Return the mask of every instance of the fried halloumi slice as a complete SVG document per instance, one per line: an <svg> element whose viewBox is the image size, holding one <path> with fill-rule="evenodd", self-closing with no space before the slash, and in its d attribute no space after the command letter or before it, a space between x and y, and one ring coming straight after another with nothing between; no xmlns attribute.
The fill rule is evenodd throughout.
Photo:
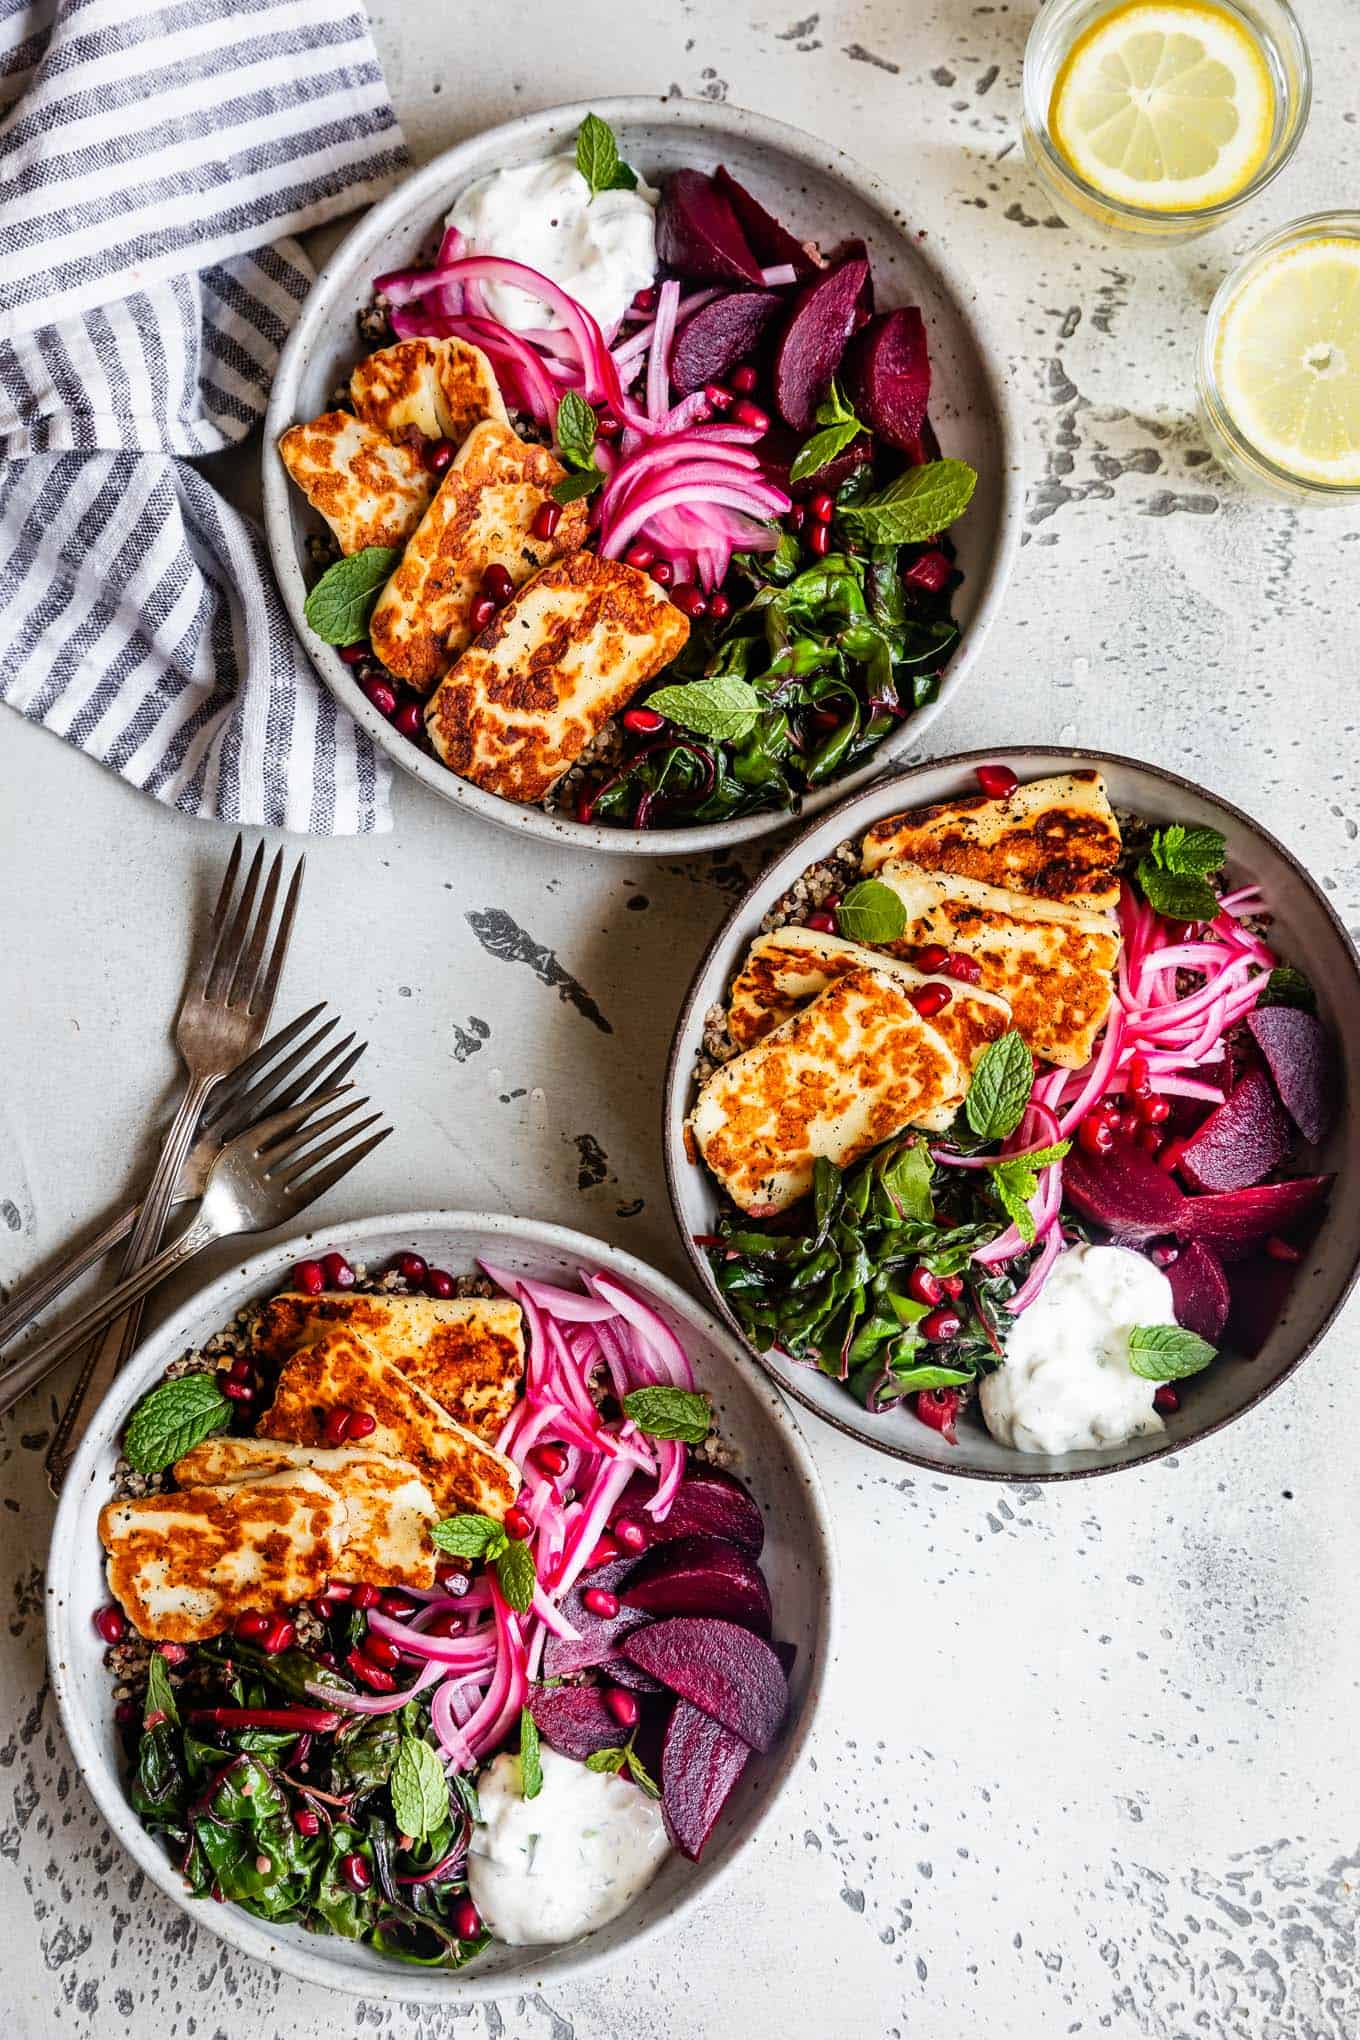
<svg viewBox="0 0 1360 2040"><path fill-rule="evenodd" d="M504 1297L435 1298L336 1291L314 1295L288 1291L270 1298L261 1308L251 1328L255 1357L270 1373L296 1349L335 1325L348 1325L375 1350L431 1395L452 1418L493 1444L517 1401L525 1363L523 1316L519 1305Z"/></svg>
<svg viewBox="0 0 1360 2040"><path fill-rule="evenodd" d="M943 1038L968 1075L987 1046L1011 1026L1011 1009L1004 999L948 977L933 978L909 964L839 936L798 926L788 926L757 936L731 989L727 1032L740 1048L753 1046L836 979L860 968L885 970L910 993L932 982L944 986L951 996L942 1010L930 1016L930 1024ZM942 1131L950 1124L958 1103L943 1101L938 1113L917 1115L913 1123L931 1131Z"/></svg>
<svg viewBox="0 0 1360 2040"><path fill-rule="evenodd" d="M1099 771L1083 770L1028 782L1002 798L968 797L884 818L866 833L862 848L863 869L872 873L888 861L903 860L1037 898L1098 910L1116 907L1120 891L1116 868L1123 847L1120 830Z"/></svg>
<svg viewBox="0 0 1360 2040"><path fill-rule="evenodd" d="M373 547L400 548L422 522L437 484L414 449L397 443L348 412L333 411L307 423L295 425L281 436L278 449L290 476L329 525L345 556Z"/></svg>
<svg viewBox="0 0 1360 2040"><path fill-rule="evenodd" d="M472 616L490 566L502 566L518 588L548 562L581 546L586 536L589 512L585 501L565 506L550 540L533 537L534 517L566 472L548 447L523 441L507 425L488 418L469 432L373 611L369 630L374 650L389 670L424 691L449 669L475 635Z"/></svg>
<svg viewBox="0 0 1360 2040"><path fill-rule="evenodd" d="M523 803L539 802L636 690L675 658L689 637L689 622L648 575L623 563L580 550L542 570L505 606L442 682L426 709L426 726L434 749L451 769L488 790Z"/></svg>
<svg viewBox="0 0 1360 2040"><path fill-rule="evenodd" d="M980 987L1007 1000L1014 1024L1037 1057L1063 1067L1079 1068L1089 1060L1095 1037L1109 1010L1120 943L1118 924L1110 917L1055 902L1044 902L954 875L931 873L912 863L888 862L875 875L900 896L907 911L907 930L901 941L887 946L892 954L909 956L913 949L933 941L975 958L981 967Z"/></svg>
<svg viewBox="0 0 1360 2040"><path fill-rule="evenodd" d="M315 1446L323 1443L327 1413L342 1406L373 1416L376 1426L363 1441L371 1453L411 1462L442 1512L469 1511L501 1519L518 1492L519 1476L514 1464L448 1415L425 1390L409 1380L351 1328L340 1326L292 1354L281 1371L273 1402L257 1426L257 1436Z"/></svg>
<svg viewBox="0 0 1360 2040"><path fill-rule="evenodd" d="M894 974L875 965L843 975L754 1047L728 1061L706 1082L688 1122L705 1163L740 1208L755 1216L786 1209L810 1188L818 1156L845 1167L892 1135L949 1105L952 1114L966 1089L966 1073L933 1024L921 1019Z"/></svg>
<svg viewBox="0 0 1360 2040"><path fill-rule="evenodd" d="M111 1502L99 1514L99 1535L107 1553L109 1587L141 1635L163 1641L193 1642L221 1634L246 1610L268 1609L318 1596L334 1574L346 1541L347 1511L339 1492L316 1473L304 1468L281 1472L249 1483L203 1486L184 1491Z"/></svg>
<svg viewBox="0 0 1360 2040"><path fill-rule="evenodd" d="M376 1456L370 1449L357 1447L327 1448L246 1437L215 1436L196 1445L172 1470L181 1489L249 1482L301 1467L320 1475L340 1496L346 1508L345 1542L332 1576L342 1580L428 1588L434 1585L436 1554L428 1533L438 1516L430 1491L413 1466L401 1460Z"/></svg>
<svg viewBox="0 0 1360 2040"><path fill-rule="evenodd" d="M350 378L350 395L358 417L393 440L403 440L413 433L426 440L447 439L460 444L477 424L488 417L508 425L508 416L495 374L487 355L470 343L453 337L404 339L361 360Z"/></svg>

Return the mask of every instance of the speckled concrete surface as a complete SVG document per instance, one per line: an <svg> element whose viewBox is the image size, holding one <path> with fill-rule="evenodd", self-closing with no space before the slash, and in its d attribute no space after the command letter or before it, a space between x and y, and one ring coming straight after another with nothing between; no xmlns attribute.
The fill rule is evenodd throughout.
<svg viewBox="0 0 1360 2040"><path fill-rule="evenodd" d="M913 1480L827 1436L816 1441L838 1516L847 1593L828 1735L732 1893L649 1959L578 1992L439 2014L333 1999L231 1958L203 1928L137 1886L74 1776L43 1683L40 1587L50 1510L40 1470L52 1405L38 1396L3 1428L10 1645L0 1660L1 2005L13 2040L244 2040L389 2033L417 2040L699 2040L728 2034L1013 2039L1106 2032L1168 2040L1350 2040L1360 2029L1354 1523L1360 1508L1353 1309L1294 1383L1239 1428L1149 1472L1061 1491ZM376 26L396 98L419 155L535 104L625 90L730 98L822 131L893 180L999 300L1032 441L1028 535L1008 604L965 701L932 731L932 751L998 738L1100 742L1198 774L1264 818L1311 864L1353 927L1360 915L1356 812L1359 517L1298 515L1245 502L1208 463L1190 420L1193 352L1204 308L1235 247L1273 223L1360 195L1360 18L1350 0L1305 0L1320 76L1312 123L1296 161L1241 231L1182 255L1135 259L1090 245L1048 221L1015 145L1019 60L1031 6L866 0L799 15L718 4L420 5L382 0ZM391 838L316 846L286 996L296 1006L327 993L372 1040L371 1079L400 1131L334 1205L336 1215L438 1202L518 1209L604 1232L683 1276L654 1141L660 1070L683 985L742 868L578 861L482 830L402 784ZM11 1281L132 1180L142 1127L173 1078L164 1028L178 986L187 909L209 886L224 832L179 822L13 716L0 741L4 1086L0 1099L0 1281Z"/></svg>

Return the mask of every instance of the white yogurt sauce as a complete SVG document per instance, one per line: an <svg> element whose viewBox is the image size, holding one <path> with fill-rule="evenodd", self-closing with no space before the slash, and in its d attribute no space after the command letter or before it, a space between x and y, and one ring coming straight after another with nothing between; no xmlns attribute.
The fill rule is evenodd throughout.
<svg viewBox="0 0 1360 2040"><path fill-rule="evenodd" d="M986 1425L997 1441L1023 1452L1053 1454L1110 1446L1165 1428L1152 1403L1157 1384L1134 1374L1130 1366L1130 1333L1135 1326L1175 1323L1173 1294L1167 1276L1142 1255L1124 1248L1098 1245L1074 1247L1059 1255L1037 1300L1018 1319L1006 1339L1004 1364L981 1381L978 1398Z"/></svg>
<svg viewBox="0 0 1360 2040"><path fill-rule="evenodd" d="M522 1797L519 1757L508 1753L497 1757L476 1782L484 1823L474 1827L468 1857L468 1890L486 1926L497 1939L517 1945L568 1942L615 1919L650 1882L670 1849L658 1804L629 1779L594 1771L543 1746L541 1756L544 1785L532 1801Z"/></svg>
<svg viewBox="0 0 1360 2040"><path fill-rule="evenodd" d="M445 221L464 236L466 254L493 255L516 260L551 278L592 313L607 335L616 327L637 291L651 284L656 272L655 209L660 194L639 181L638 189L600 192L593 200L572 156L562 155L522 167L495 172L463 192ZM558 326L561 322L553 311L512 286L484 285L488 309L500 322L517 330Z"/></svg>

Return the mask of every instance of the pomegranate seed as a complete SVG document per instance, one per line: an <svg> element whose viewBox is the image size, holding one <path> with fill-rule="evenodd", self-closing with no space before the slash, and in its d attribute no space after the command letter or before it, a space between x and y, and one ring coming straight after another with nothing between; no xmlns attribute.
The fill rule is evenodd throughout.
<svg viewBox="0 0 1360 2040"><path fill-rule="evenodd" d="M1180 1393L1174 1385L1168 1383L1157 1387L1154 1396L1154 1409L1160 1413L1173 1413L1180 1408Z"/></svg>
<svg viewBox="0 0 1360 2040"><path fill-rule="evenodd" d="M1004 798L1014 791L1018 784L1018 777L1012 769L1002 764L988 764L976 768L976 777L983 792L990 798Z"/></svg>
<svg viewBox="0 0 1360 2040"><path fill-rule="evenodd" d="M617 1595L606 1589L593 1587L586 1589L582 1595L582 1604L590 1612L603 1619L611 1619L618 1614L620 1604Z"/></svg>
<svg viewBox="0 0 1360 2040"><path fill-rule="evenodd" d="M1170 1116L1172 1106L1167 1098L1155 1095L1137 1097L1135 1108L1135 1117L1142 1124L1148 1126L1162 1125Z"/></svg>
<svg viewBox="0 0 1360 2040"><path fill-rule="evenodd" d="M1166 1144L1157 1158L1158 1167L1169 1173L1179 1167L1185 1143L1180 1140L1170 1140Z"/></svg>
<svg viewBox="0 0 1360 2040"><path fill-rule="evenodd" d="M673 589L670 599L681 612L694 620L701 620L707 614L707 600L702 590L694 583L687 583Z"/></svg>
<svg viewBox="0 0 1360 2040"><path fill-rule="evenodd" d="M565 1474L568 1464L568 1452L558 1443L549 1443L536 1448L532 1455L533 1463L551 1479Z"/></svg>
<svg viewBox="0 0 1360 2040"><path fill-rule="evenodd" d="M1152 1096L1150 1061L1148 1055L1136 1052L1130 1059L1127 1072L1127 1081L1129 1093L1138 1101Z"/></svg>
<svg viewBox="0 0 1360 2040"><path fill-rule="evenodd" d="M657 292L654 287L650 286L639 289L632 300L633 309L641 313L650 313L655 309L657 302Z"/></svg>
<svg viewBox="0 0 1360 2040"><path fill-rule="evenodd" d="M928 944L916 951L914 959L917 968L927 975L931 975L941 972L945 967L949 959L949 953L943 944Z"/></svg>
<svg viewBox="0 0 1360 2040"><path fill-rule="evenodd" d="M786 528L795 534L801 532L806 521L807 516L806 505L799 503L794 503L783 519Z"/></svg>
<svg viewBox="0 0 1360 2040"><path fill-rule="evenodd" d="M337 1252L331 1252L322 1257L321 1264L327 1287L333 1289L347 1289L353 1287L356 1279L354 1269L345 1257Z"/></svg>
<svg viewBox="0 0 1360 2040"><path fill-rule="evenodd" d="M647 1532L643 1525L631 1516L621 1515L616 1518L611 1527L613 1534L617 1541L626 1551L639 1552L646 1547L648 1540Z"/></svg>
<svg viewBox="0 0 1360 2040"><path fill-rule="evenodd" d="M266 1632L260 1639L260 1648L268 1655L276 1655L290 1648L296 1640L296 1629L291 1620L281 1616L274 1619L269 1625Z"/></svg>
<svg viewBox="0 0 1360 2040"><path fill-rule="evenodd" d="M627 549L624 556L626 563L641 571L649 570L656 558L655 549L642 542L636 542Z"/></svg>
<svg viewBox="0 0 1360 2040"><path fill-rule="evenodd" d="M420 701L408 701L398 708L392 719L392 725L398 734L412 741L419 741L423 734L423 709Z"/></svg>
<svg viewBox="0 0 1360 2040"><path fill-rule="evenodd" d="M367 1890L371 1884L371 1872L363 1856L356 1852L349 1852L341 1858L339 1867L344 1880L351 1890L357 1894Z"/></svg>
<svg viewBox="0 0 1360 2040"><path fill-rule="evenodd" d="M939 549L932 549L917 557L902 574L904 584L929 593L937 593L947 584L953 570L947 555Z"/></svg>
<svg viewBox="0 0 1360 2040"><path fill-rule="evenodd" d="M167 1664L178 1665L185 1661L188 1656L188 1646L180 1643L172 1642L166 1642L157 1646L158 1652Z"/></svg>
<svg viewBox="0 0 1360 2040"><path fill-rule="evenodd" d="M373 1663L387 1670L394 1669L401 1661L401 1651L387 1638L379 1634L370 1632L365 1638L361 1647L365 1656Z"/></svg>
<svg viewBox="0 0 1360 2040"><path fill-rule="evenodd" d="M396 709L398 699L396 691L388 682L379 678L364 679L361 685L361 689L367 699L384 718L391 719Z"/></svg>
<svg viewBox="0 0 1360 2040"><path fill-rule="evenodd" d="M127 1628L126 1619L120 1609L110 1604L97 1610L93 1618L93 1625L98 1635L107 1645L112 1646L120 1642L126 1634Z"/></svg>
<svg viewBox="0 0 1360 2040"><path fill-rule="evenodd" d="M219 1376L218 1381L222 1394L230 1400L241 1403L253 1401L254 1389L249 1385L229 1378L223 1379Z"/></svg>
<svg viewBox="0 0 1360 2040"><path fill-rule="evenodd" d="M116 1704L115 1711L115 1720L118 1726L123 1727L131 1726L138 1718L138 1710L134 1702L130 1699L123 1699Z"/></svg>
<svg viewBox="0 0 1360 2040"><path fill-rule="evenodd" d="M947 1306L942 1306L931 1311L919 1323L920 1334L928 1341L935 1343L945 1342L957 1338L964 1327L962 1317L957 1311Z"/></svg>
<svg viewBox="0 0 1360 2040"><path fill-rule="evenodd" d="M338 1406L327 1411L323 1423L323 1442L327 1447L334 1448L341 1446L349 1435L353 1412L345 1406Z"/></svg>
<svg viewBox="0 0 1360 2040"><path fill-rule="evenodd" d="M436 1565L436 1581L446 1594L455 1598L469 1592L470 1582L467 1562L445 1561Z"/></svg>
<svg viewBox="0 0 1360 2040"><path fill-rule="evenodd" d="M949 987L940 983L930 983L908 993L909 1001L922 1018L929 1019L940 1012L951 1003L953 995Z"/></svg>
<svg viewBox="0 0 1360 2040"><path fill-rule="evenodd" d="M531 1534L533 1526L530 1518L524 1510L516 1505L507 1510L503 1519L503 1526L507 1535L512 1539L523 1540Z"/></svg>
<svg viewBox="0 0 1360 2040"><path fill-rule="evenodd" d="M251 1642L262 1641L272 1626L273 1617L259 1611L246 1611L236 1619L233 1632L239 1640Z"/></svg>
<svg viewBox="0 0 1360 2040"><path fill-rule="evenodd" d="M357 1608L365 1610L377 1605L381 1598L380 1590L372 1583L362 1582L354 1585L351 1592L351 1603Z"/></svg>
<svg viewBox="0 0 1360 2040"><path fill-rule="evenodd" d="M488 595L483 595L472 604L469 613L469 621L474 632L479 633L483 631L491 624L498 612L498 604Z"/></svg>
<svg viewBox="0 0 1360 2040"><path fill-rule="evenodd" d="M733 423L759 433L766 433L770 427L770 417L765 411L745 397L741 397L733 406L730 414Z"/></svg>
<svg viewBox="0 0 1360 2040"><path fill-rule="evenodd" d="M423 1257L413 1252L409 1252L398 1256L396 1263L396 1272L405 1280L414 1284L423 1283L427 1273L427 1263Z"/></svg>
<svg viewBox="0 0 1360 2040"><path fill-rule="evenodd" d="M229 1372L230 1378L235 1381L247 1384L252 1384L254 1380L254 1371L249 1360L242 1356L233 1362Z"/></svg>
<svg viewBox="0 0 1360 2040"><path fill-rule="evenodd" d="M755 367L749 364L742 364L733 371L729 379L732 389L742 395L748 395L757 387L759 379L758 372Z"/></svg>
<svg viewBox="0 0 1360 2040"><path fill-rule="evenodd" d="M600 437L607 440L618 438L622 431L622 422L616 415L607 410L601 410L597 416L597 432Z"/></svg>
<svg viewBox="0 0 1360 2040"><path fill-rule="evenodd" d="M319 1260L309 1260L297 1264L292 1275L295 1287L312 1296L318 1294L325 1289L325 1273Z"/></svg>
<svg viewBox="0 0 1360 2040"><path fill-rule="evenodd" d="M467 1626L467 1617L454 1610L446 1610L434 1616L426 1626L423 1634L445 1638L452 1638L463 1634Z"/></svg>
<svg viewBox="0 0 1360 2040"><path fill-rule="evenodd" d="M376 1427L376 1420L371 1413L363 1411L351 1411L347 1434L348 1439L358 1439L372 1435Z"/></svg>
<svg viewBox="0 0 1360 2040"><path fill-rule="evenodd" d="M608 1533L603 1533L586 1560L586 1570L591 1570L614 1561L620 1556L621 1547L616 1539Z"/></svg>
<svg viewBox="0 0 1360 2040"><path fill-rule="evenodd" d="M310 1809L303 1808L295 1812L293 1818L296 1831L306 1837L314 1837L319 1833L321 1824L318 1814Z"/></svg>
<svg viewBox="0 0 1360 2040"><path fill-rule="evenodd" d="M911 1270L906 1285L908 1295L916 1302L931 1306L940 1304L945 1294L941 1280L921 1264Z"/></svg>
<svg viewBox="0 0 1360 2040"><path fill-rule="evenodd" d="M982 971L981 965L977 959L959 952L949 954L944 967L946 974L958 981L974 985L980 982Z"/></svg>
<svg viewBox="0 0 1360 2040"><path fill-rule="evenodd" d="M416 1613L419 1605L411 1596L398 1589L391 1589L382 1593L380 1603L381 1611L392 1620L407 1621Z"/></svg>
<svg viewBox="0 0 1360 2040"><path fill-rule="evenodd" d="M1162 1139L1155 1127L1143 1126L1138 1129L1135 1137L1137 1145L1141 1150L1154 1157L1161 1153Z"/></svg>
<svg viewBox="0 0 1360 2040"><path fill-rule="evenodd" d="M482 1924L475 1905L470 1899L462 1899L456 1907L451 1917L454 1934L460 1940L469 1940L478 1936L482 1930Z"/></svg>
<svg viewBox="0 0 1360 2040"><path fill-rule="evenodd" d="M966 1287L964 1279L960 1274L941 1278L944 1293L949 1299L956 1301L963 1295Z"/></svg>
<svg viewBox="0 0 1360 2040"><path fill-rule="evenodd" d="M925 1425L936 1430L951 1444L956 1442L955 1424L961 1401L958 1388L946 1387L937 1390L918 1390L915 1399L915 1413Z"/></svg>
<svg viewBox="0 0 1360 2040"><path fill-rule="evenodd" d="M806 543L809 550L814 556L823 557L827 555L830 549L831 537L830 528L826 525L814 523L806 533Z"/></svg>
<svg viewBox="0 0 1360 2040"><path fill-rule="evenodd" d="M806 915L804 925L812 930L832 934L837 933L837 924L834 914L824 909L814 909Z"/></svg>
<svg viewBox="0 0 1360 2040"><path fill-rule="evenodd" d="M561 520L562 506L551 500L546 500L537 508L531 527L532 537L542 542L550 541L554 536Z"/></svg>
<svg viewBox="0 0 1360 2040"><path fill-rule="evenodd" d="M1079 1145L1088 1153L1098 1156L1110 1153L1115 1143L1115 1134L1108 1119L1098 1110L1087 1114L1080 1123L1078 1130Z"/></svg>
<svg viewBox="0 0 1360 2040"><path fill-rule="evenodd" d="M329 1579L326 1586L326 1596L332 1601L338 1603L347 1603L351 1601L353 1592L352 1584Z"/></svg>
<svg viewBox="0 0 1360 2040"><path fill-rule="evenodd" d="M1300 1262L1303 1257L1302 1250L1280 1236L1272 1235L1266 1239L1264 1246L1266 1254L1279 1262L1293 1264Z"/></svg>
<svg viewBox="0 0 1360 2040"><path fill-rule="evenodd" d="M708 596L708 611L710 620L714 622L724 621L730 616L732 607L731 601L720 589Z"/></svg>
<svg viewBox="0 0 1360 2040"><path fill-rule="evenodd" d="M634 1694L620 1687L613 1686L605 1688L603 1696L605 1706L623 1730L630 1730L636 1726L640 1717L640 1706Z"/></svg>
<svg viewBox="0 0 1360 2040"><path fill-rule="evenodd" d="M344 663L351 666L357 666L371 656L371 649L367 641L339 647L339 656Z"/></svg>
<svg viewBox="0 0 1360 2040"><path fill-rule="evenodd" d="M1179 1257L1180 1249L1174 1242L1160 1242L1150 1247L1149 1257L1157 1267L1164 1268L1174 1264Z"/></svg>
<svg viewBox="0 0 1360 2040"><path fill-rule="evenodd" d="M485 570L482 581L482 591L499 607L509 601L515 592L515 584L509 571L501 562L492 562Z"/></svg>
<svg viewBox="0 0 1360 2040"><path fill-rule="evenodd" d="M838 892L834 892L827 895L823 902L823 906L826 910L834 913L838 912L843 896Z"/></svg>
<svg viewBox="0 0 1360 2040"><path fill-rule="evenodd" d="M673 579L673 568L669 561L663 560L658 560L650 567L650 576L658 586L669 586Z"/></svg>
<svg viewBox="0 0 1360 2040"><path fill-rule="evenodd" d="M335 1613L337 1602L329 1596L321 1596L312 1600L309 1604L312 1612L320 1620L329 1620Z"/></svg>
<svg viewBox="0 0 1360 2040"><path fill-rule="evenodd" d="M455 1279L448 1271L437 1268L429 1268L425 1280L426 1291L432 1297L446 1300L454 1296L456 1287Z"/></svg>
<svg viewBox="0 0 1360 2040"><path fill-rule="evenodd" d="M635 733L649 735L655 734L665 727L665 718L658 712L644 707L628 709L624 713L622 719L624 726Z"/></svg>
<svg viewBox="0 0 1360 2040"><path fill-rule="evenodd" d="M835 501L832 495L822 490L814 495L808 503L808 513L816 522L825 524L830 522L835 512Z"/></svg>
<svg viewBox="0 0 1360 2040"><path fill-rule="evenodd" d="M451 463L457 450L456 444L450 440L443 438L427 443L422 452L423 463L429 473L438 474L445 472Z"/></svg>
<svg viewBox="0 0 1360 2040"><path fill-rule="evenodd" d="M363 1651L356 1647L347 1652L345 1663L352 1675L375 1692L390 1693L397 1691L397 1681L391 1672L380 1666L364 1655Z"/></svg>
<svg viewBox="0 0 1360 2040"><path fill-rule="evenodd" d="M734 395L732 390L721 384L711 383L704 386L704 397L711 410L725 413L734 404Z"/></svg>

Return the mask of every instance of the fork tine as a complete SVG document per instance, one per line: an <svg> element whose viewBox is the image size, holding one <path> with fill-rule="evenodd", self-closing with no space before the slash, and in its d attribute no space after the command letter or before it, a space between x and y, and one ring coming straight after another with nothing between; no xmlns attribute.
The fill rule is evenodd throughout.
<svg viewBox="0 0 1360 2040"><path fill-rule="evenodd" d="M233 1102L242 1097L281 1052L326 1009L326 1001L317 1004L266 1040L252 1055L244 1059L213 1092L200 1124L205 1128L214 1126L232 1116ZM270 1074L269 1082L274 1081L292 1067L297 1054ZM337 1016L318 1031L312 1041L318 1041L339 1021ZM296 1054L305 1053L311 1044L307 1043Z"/></svg>
<svg viewBox="0 0 1360 2040"><path fill-rule="evenodd" d="M205 995L210 1003L222 1005L239 960L246 937L263 862L264 845L260 843L251 862L237 908L229 928L225 929L218 944Z"/></svg>
<svg viewBox="0 0 1360 2040"><path fill-rule="evenodd" d="M371 1101L366 1097L347 1096L340 1109L324 1118L314 1118L301 1125L292 1135L274 1145L261 1157L267 1176L272 1179L284 1174L284 1165L293 1163L318 1136L344 1121Z"/></svg>
<svg viewBox="0 0 1360 2040"><path fill-rule="evenodd" d="M345 1124L343 1130L319 1148L314 1146L315 1137L350 1116L339 1112L325 1122L307 1126L298 1137L292 1153L284 1159L287 1166L271 1168L271 1179L278 1178L288 1183L297 1181L342 1145L381 1121L381 1112L374 1112L364 1119ZM351 1113L367 1103L368 1099L354 1099L351 1104Z"/></svg>
<svg viewBox="0 0 1360 2040"><path fill-rule="evenodd" d="M288 950L306 862L305 856L300 856L289 885L275 938L262 981L254 986L249 1005L250 1013L266 1021L272 1009L280 977Z"/></svg>
<svg viewBox="0 0 1360 2040"><path fill-rule="evenodd" d="M271 864L263 895L254 918L249 941L237 964L228 994L228 1003L235 1006L244 1005L248 1007L258 977L266 939L269 932L283 864L283 851L279 850Z"/></svg>
<svg viewBox="0 0 1360 2040"><path fill-rule="evenodd" d="M231 852L213 912L200 932L189 971L186 976L185 996L195 995L201 996L205 993L210 972L230 906L243 853L243 837L238 833Z"/></svg>
<svg viewBox="0 0 1360 2040"><path fill-rule="evenodd" d="M339 1092L324 1092L279 1111L260 1121L236 1139L250 1142L250 1153L261 1158L271 1145L293 1132L304 1123L307 1118L332 1101Z"/></svg>
<svg viewBox="0 0 1360 2040"><path fill-rule="evenodd" d="M320 1045L339 1023L339 1016L333 1016L274 1067L268 1070L249 1088L234 1094L227 1108L214 1123L223 1139L228 1139L260 1119L268 1112L282 1110L299 1100L308 1088L318 1090L325 1087L324 1073L333 1056L343 1053L354 1039L353 1033L316 1055ZM304 1065L289 1085L283 1081Z"/></svg>
<svg viewBox="0 0 1360 2040"><path fill-rule="evenodd" d="M298 1209L305 1208L337 1183L373 1150L389 1137L393 1129L389 1125L356 1148L347 1148L316 1176L308 1177L305 1181L298 1178L290 1179L284 1187Z"/></svg>

